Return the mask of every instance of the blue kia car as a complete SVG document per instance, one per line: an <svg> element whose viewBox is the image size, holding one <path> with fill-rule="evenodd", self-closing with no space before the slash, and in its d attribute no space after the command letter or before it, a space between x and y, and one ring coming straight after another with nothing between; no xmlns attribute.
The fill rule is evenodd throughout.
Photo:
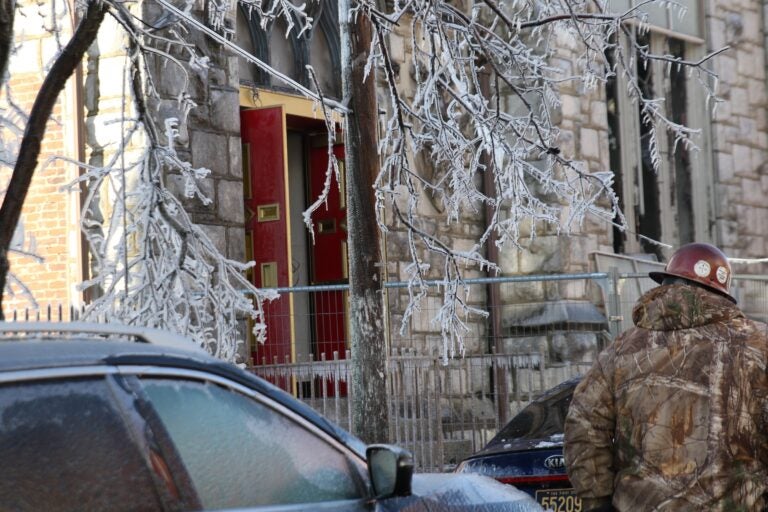
<svg viewBox="0 0 768 512"><path fill-rule="evenodd" d="M509 484L532 495L544 509L554 512L582 512L582 505L568 480L563 453L564 423L573 392L581 377L577 377L562 383L546 392L528 405L500 430L496 436L481 450L460 463L456 471L462 473L476 473L492 477L501 482Z"/></svg>

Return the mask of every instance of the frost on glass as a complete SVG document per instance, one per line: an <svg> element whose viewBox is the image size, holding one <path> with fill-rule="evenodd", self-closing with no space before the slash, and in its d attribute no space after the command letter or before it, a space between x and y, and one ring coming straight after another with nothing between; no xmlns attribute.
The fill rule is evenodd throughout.
<svg viewBox="0 0 768 512"><path fill-rule="evenodd" d="M316 436L274 410L242 395L211 384L163 380L144 380L144 388L176 447L189 473L204 508L213 509L359 499L362 495L358 471L344 455Z"/></svg>
<svg viewBox="0 0 768 512"><path fill-rule="evenodd" d="M0 387L0 499L0 509L18 511L81 511L85 510L140 511L160 510L161 506L145 459L129 434L118 411L110 401L110 392L103 380L12 385Z"/></svg>

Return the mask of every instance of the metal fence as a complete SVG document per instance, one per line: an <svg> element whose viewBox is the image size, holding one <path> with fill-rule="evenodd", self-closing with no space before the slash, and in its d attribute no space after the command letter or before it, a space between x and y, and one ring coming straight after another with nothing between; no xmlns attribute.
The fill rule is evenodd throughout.
<svg viewBox="0 0 768 512"><path fill-rule="evenodd" d="M632 325L632 308L641 294L657 285L643 272L612 272L562 275L528 276L467 280L471 290L467 300L488 310L489 318L468 319L467 354L444 361L440 354L441 339L431 321L441 302L438 286L400 333L405 292L403 283L387 283L388 343L392 349L387 366L389 425L390 441L412 450L418 471L444 471L486 444L506 421L542 392L567 379L585 373L598 353L615 335ZM282 325L304 326L293 330L294 354L256 360L253 371L283 387L344 428L351 429L348 351L344 350L348 336L344 320L325 312L313 318L314 310L307 307L304 319L298 304L339 303L338 294L347 294L344 285L280 289L283 298L303 296L302 300L294 300L292 317L280 309ZM744 312L761 321L768 315L768 276L738 276L732 290ZM493 312L486 304L489 286L497 286L501 301ZM335 326L319 335L311 328L322 323ZM490 326L496 316L497 328Z"/></svg>
<svg viewBox="0 0 768 512"><path fill-rule="evenodd" d="M619 332L632 325L631 310L641 294L656 285L642 272L611 271L585 274L525 276L468 280L468 303L488 310L488 318L467 318L466 354L443 360L440 334L431 321L442 301L438 287L423 300L420 310L401 328L407 293L404 283L386 284L387 340L391 350L387 366L387 400L390 441L412 450L418 471L445 471L486 444L505 422L545 390L587 370L597 354ZM282 387L346 429L351 429L349 336L346 318L347 289L345 285L278 289L281 298L267 306L268 342L255 351L250 370ZM741 276L735 278L732 291L749 317L764 321L768 318L768 276ZM44 306L36 309L8 312L5 318L23 320L76 320L81 312L71 308ZM494 307L488 304L492 286L501 299Z"/></svg>
<svg viewBox="0 0 768 512"><path fill-rule="evenodd" d="M412 351L397 351L389 357L387 368L387 404L389 415L390 441L412 450L418 471L445 471L486 444L504 423L502 417L509 417L519 411L544 390L586 371L592 363L547 363L546 353L534 353L472 355L451 359L446 364L440 357L421 355ZM289 390L320 413L348 430L352 430L351 389L347 387L350 375L349 352L330 360L310 360L298 363L281 363L254 367L253 371L258 375ZM506 406L506 412L499 413L500 399Z"/></svg>

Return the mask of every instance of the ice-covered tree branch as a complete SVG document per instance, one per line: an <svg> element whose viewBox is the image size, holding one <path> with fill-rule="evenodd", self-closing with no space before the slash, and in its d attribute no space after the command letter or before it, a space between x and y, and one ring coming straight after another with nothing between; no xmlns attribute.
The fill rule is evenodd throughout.
<svg viewBox="0 0 768 512"><path fill-rule="evenodd" d="M641 37L649 28L643 6L654 4L682 16L684 9L676 1L644 2L624 12L610 12L608 0L484 0L472 3L432 0L356 1L348 15L368 18L374 28L364 79L377 80L385 100L380 103L380 170L374 186L381 230L401 230L412 262L408 269L410 299L402 328L428 293L427 279L441 278L442 307L434 319L445 340L444 355L461 351L466 314L484 314L471 305L461 281L466 268L497 271L497 264L485 257L487 243L516 248L525 246L522 225L532 239L542 230L566 234L579 230L589 215L627 229L614 188L612 169L590 165L568 150L558 118L563 87L572 86L586 96L599 96L606 81L618 77L649 133L651 162L657 167L662 157L658 136L665 132L673 143L695 149L697 130L674 121L662 98L654 97L638 82L638 70L653 64L686 70L713 100L716 78L707 65L721 49L696 60L652 53ZM127 41L122 113L110 121L120 126L118 141L113 139L103 162L91 165L77 163L85 170L75 185L87 184L81 221L93 257L94 275L82 286L95 292L88 314L172 329L194 336L200 344L223 358L234 359L241 336L237 322L250 316L259 337L265 336L262 303L274 295L255 288L244 275L250 264L226 259L184 208L185 200L211 202L200 183L211 171L194 167L177 148L195 105L190 78L207 71L210 58L192 36L203 34L214 48L246 60L287 88L314 101L328 131L329 158L323 188L303 217L311 230L311 212L326 202L334 175L339 183L339 168L331 149L339 116L350 113L350 106L322 90L310 67L311 88L248 52L225 35L225 18L235 5L227 1L208 0L202 20L191 1L156 0L150 4L162 8L154 19L144 19L149 11L115 0L89 0L77 4L86 9L79 27L52 67L39 101L51 103L108 14L116 21ZM42 104L33 106L28 119L9 109L0 118L3 129L25 128L16 158L1 156L21 169L0 210L0 250L6 252L36 163L44 127L52 110ZM306 37L317 23L304 4L282 1L239 0L264 31L280 19L290 35ZM178 115L158 121L155 107L160 100L157 71L169 69L183 77L176 105ZM488 211L485 226L465 248L453 247L443 236L469 216ZM389 45L395 29L409 33L407 62L397 61ZM7 35L3 24L13 23L14 2L0 0L0 34ZM425 200L432 201L444 220L437 227L420 214ZM166 183L173 177L182 183L182 197L173 196ZM480 187L482 173L492 173L492 191ZM11 47L0 38L0 70ZM5 253L0 252L0 280L7 272ZM490 90L480 87L482 74L489 75ZM111 198L109 211L102 212L103 196ZM569 61L570 71L558 65L558 58Z"/></svg>

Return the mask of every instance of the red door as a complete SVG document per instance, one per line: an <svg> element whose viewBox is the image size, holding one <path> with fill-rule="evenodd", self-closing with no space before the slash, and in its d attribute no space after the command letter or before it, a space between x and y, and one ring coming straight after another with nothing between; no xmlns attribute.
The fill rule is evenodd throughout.
<svg viewBox="0 0 768 512"><path fill-rule="evenodd" d="M342 181L341 192L335 176L332 181L326 205L322 206L314 212L312 217L315 230L315 241L312 247L312 265L311 280L314 285L346 283L348 281L347 264L347 251L346 198L344 190L344 145L336 145L333 150L339 162ZM317 360L325 359L332 360L335 353L339 359L344 359L347 346L347 293L342 291L329 291L313 293L314 317L315 321L314 354ZM312 148L310 155L310 191L312 199L317 198L323 189L328 161L327 148ZM346 395L346 383L328 382L327 393Z"/></svg>
<svg viewBox="0 0 768 512"><path fill-rule="evenodd" d="M262 288L285 287L290 283L288 228L285 152L285 117L281 107L241 111L241 133L243 148L247 258L256 262L251 278L255 285ZM292 332L290 297L285 294L265 306L267 331L265 343L251 347L253 362L258 365L277 361L282 363L291 358Z"/></svg>

